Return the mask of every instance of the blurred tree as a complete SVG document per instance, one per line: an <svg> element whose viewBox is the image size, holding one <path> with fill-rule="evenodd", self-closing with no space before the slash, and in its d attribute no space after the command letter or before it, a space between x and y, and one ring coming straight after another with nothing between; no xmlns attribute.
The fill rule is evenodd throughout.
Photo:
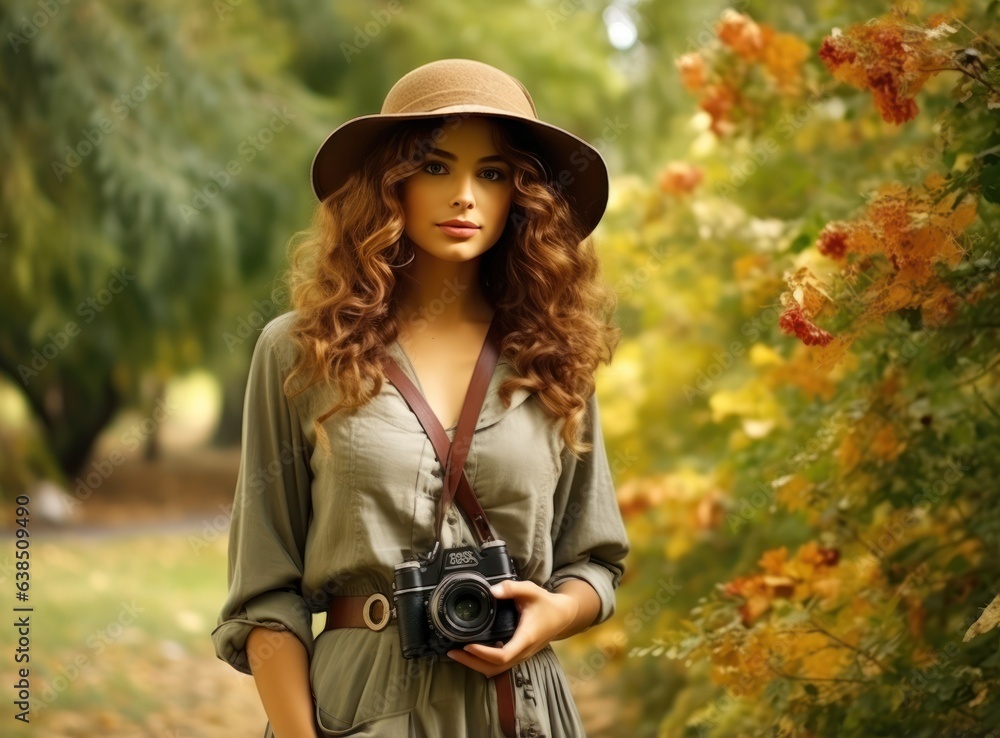
<svg viewBox="0 0 1000 738"><path fill-rule="evenodd" d="M208 4L82 2L67 5L12 1L0 10L3 37L0 124L3 201L0 210L0 306L6 321L0 340L0 367L26 394L66 475L83 466L94 438L124 403L143 402L154 419L156 396L142 398L142 377L151 373L161 385L170 375L204 363L220 366L245 364L248 347L227 346L220 336L273 278L283 262L282 243L310 200L305 177L313 143L324 133L330 111L281 70L290 44L287 35L249 36L234 32L245 25L262 27L268 22L249 4L234 9L233 18Z"/></svg>
<svg viewBox="0 0 1000 738"><path fill-rule="evenodd" d="M5 43L0 56L0 154L6 164L0 174L0 308L6 320L0 339L0 370L25 392L64 474L80 472L98 434L123 406L137 404L155 420L158 391L172 375L200 365L212 366L225 380L223 423L216 440L237 440L246 367L259 326L288 307L280 287L288 237L306 224L314 201L307 175L315 149L333 127L353 116L376 112L393 81L420 63L451 56L481 59L506 69L529 85L542 116L597 142L610 158L628 141L603 120L627 95L627 79L606 63L613 55L599 5L522 2L506 4L503 13L484 1L423 7L399 3L219 2L116 3L86 0L64 5L15 0L0 8L0 27ZM526 29L546 29L524 43Z"/></svg>

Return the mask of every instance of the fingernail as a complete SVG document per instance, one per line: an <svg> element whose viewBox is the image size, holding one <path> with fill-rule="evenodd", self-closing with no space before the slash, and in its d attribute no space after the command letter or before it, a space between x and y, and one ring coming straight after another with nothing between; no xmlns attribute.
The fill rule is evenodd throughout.
<svg viewBox="0 0 1000 738"><path fill-rule="evenodd" d="M502 587L499 585L492 585L490 588L491 593L495 596L499 596L502 592Z"/></svg>

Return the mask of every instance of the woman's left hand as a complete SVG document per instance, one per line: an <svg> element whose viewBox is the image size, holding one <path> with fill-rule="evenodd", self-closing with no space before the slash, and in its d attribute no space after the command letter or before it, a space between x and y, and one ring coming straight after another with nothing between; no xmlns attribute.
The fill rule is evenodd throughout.
<svg viewBox="0 0 1000 738"><path fill-rule="evenodd" d="M519 614L518 625L510 641L500 647L492 647L476 643L465 644L464 650L454 649L447 652L449 657L490 678L529 658L542 649L574 622L580 606L578 600L572 595L551 592L530 581L518 581L508 580L499 583L491 590L498 599L514 598Z"/></svg>

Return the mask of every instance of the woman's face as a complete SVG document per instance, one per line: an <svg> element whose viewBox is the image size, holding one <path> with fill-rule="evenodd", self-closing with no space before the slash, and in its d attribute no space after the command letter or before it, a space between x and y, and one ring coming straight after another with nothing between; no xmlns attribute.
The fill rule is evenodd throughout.
<svg viewBox="0 0 1000 738"><path fill-rule="evenodd" d="M490 120L474 116L462 120L459 126L449 128L429 152L420 170L404 180L402 201L405 219L404 232L415 245L436 258L449 261L465 261L481 255L495 244L503 232L510 209L513 191L512 166L503 160L492 142ZM442 224L453 220L467 221L472 224L471 228L452 230Z"/></svg>

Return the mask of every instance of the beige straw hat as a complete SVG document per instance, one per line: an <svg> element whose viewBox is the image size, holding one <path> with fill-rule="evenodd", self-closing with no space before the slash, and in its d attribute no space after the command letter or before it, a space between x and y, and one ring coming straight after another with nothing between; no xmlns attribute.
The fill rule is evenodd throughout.
<svg viewBox="0 0 1000 738"><path fill-rule="evenodd" d="M511 75L483 62L467 59L454 58L435 61L421 66L406 74L388 91L379 114L360 116L347 121L331 132L315 154L311 172L313 189L320 201L343 185L350 173L364 164L370 146L398 121L450 116L481 115L517 121L536 143L535 153L549 166L549 183L563 192L589 235L601 220L607 204L609 185L607 166L599 151L584 140L556 126L539 120L532 98L523 84Z"/></svg>

